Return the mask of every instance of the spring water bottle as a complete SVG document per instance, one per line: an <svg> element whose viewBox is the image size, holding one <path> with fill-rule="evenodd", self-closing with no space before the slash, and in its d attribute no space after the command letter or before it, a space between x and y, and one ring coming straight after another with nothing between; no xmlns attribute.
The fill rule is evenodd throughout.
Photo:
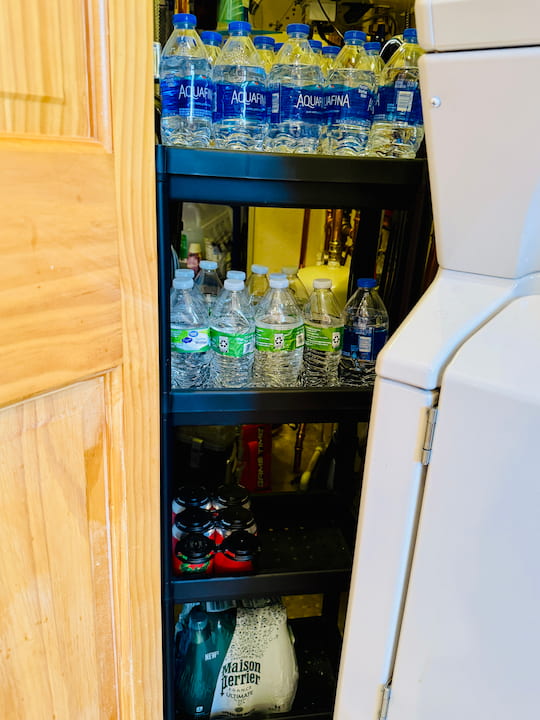
<svg viewBox="0 0 540 720"><path fill-rule="evenodd" d="M193 300L198 306L198 310L204 317L204 312L208 310L199 286L195 282L195 274L193 269L189 268L179 268L175 270L174 279L191 279L194 284L191 292ZM171 285L171 298L175 290Z"/></svg>
<svg viewBox="0 0 540 720"><path fill-rule="evenodd" d="M252 308L247 299L244 290L244 282L239 279L227 278L224 283L224 287L214 307L210 321L210 337L212 349L212 357L211 380L213 387L225 387L244 388L250 385L253 362L255 327Z"/></svg>
<svg viewBox="0 0 540 720"><path fill-rule="evenodd" d="M217 262L208 260L200 260L200 270L195 281L195 285L200 291L207 307L208 314L212 314L212 309L223 286L221 281L217 273Z"/></svg>
<svg viewBox="0 0 540 720"><path fill-rule="evenodd" d="M208 316L192 296L193 280L189 278L174 278L173 283L173 294L171 298L170 321L171 347L171 387L176 388L203 388L208 386L210 367L210 348Z"/></svg>
<svg viewBox="0 0 540 720"><path fill-rule="evenodd" d="M323 65L322 60L322 48L323 46L321 41L313 39L309 39L308 41L311 48L315 55L315 59L318 65L322 68Z"/></svg>
<svg viewBox="0 0 540 720"><path fill-rule="evenodd" d="M340 52L340 48L337 46L323 46L322 51L322 61L321 65L323 72L324 77L327 78L331 69L333 68L335 59Z"/></svg>
<svg viewBox="0 0 540 720"><path fill-rule="evenodd" d="M257 387L293 387L298 385L302 364L304 341L304 326L302 313L288 287L288 281L286 277L271 276L269 283L270 287L266 295L257 306L255 313L255 357L253 373L253 384Z"/></svg>
<svg viewBox="0 0 540 720"><path fill-rule="evenodd" d="M374 115L368 149L369 155L402 158L415 158L424 135L423 121L420 94L418 60L423 53L417 42L416 30L409 28L404 31L403 36L404 41L400 48L394 53L383 70L381 81L375 105Z"/></svg>
<svg viewBox="0 0 540 720"><path fill-rule="evenodd" d="M298 275L298 266L283 266L281 272L285 275L289 282L289 289L293 295L302 312L308 300L309 294L305 286Z"/></svg>
<svg viewBox="0 0 540 720"><path fill-rule="evenodd" d="M359 278L357 282L357 289L344 308L345 324L342 355L339 368L339 375L341 384L363 387L372 387L375 380L375 366L377 355L386 342L388 335L388 314L383 302L376 289L376 280L371 278Z"/></svg>
<svg viewBox="0 0 540 720"><path fill-rule="evenodd" d="M343 341L343 334L344 322L342 313L337 300L331 290L332 281L328 277L313 280L313 291L304 309L305 331L305 341L303 361L303 385L307 387L335 386L339 385L338 374L338 369Z"/></svg>
<svg viewBox="0 0 540 720"><path fill-rule="evenodd" d="M265 295L269 287L269 284L267 276L268 272L268 267L263 265L253 264L251 267L251 273L247 283L247 290L252 306L255 307Z"/></svg>
<svg viewBox="0 0 540 720"><path fill-rule="evenodd" d="M288 40L279 51L276 61L270 73L268 82L271 107L267 138L264 149L273 152L296 153L316 153L324 117L323 73L307 40L309 29L307 25L296 23L287 26Z"/></svg>
<svg viewBox="0 0 540 720"><path fill-rule="evenodd" d="M211 66L213 66L221 48L222 42L222 35L215 31L203 31L200 36L206 50Z"/></svg>
<svg viewBox="0 0 540 720"><path fill-rule="evenodd" d="M238 150L261 150L266 130L267 110L266 74L260 58L250 37L251 24L241 21L236 21L229 24L230 35L217 58L213 74L215 85L215 98L213 118L213 135L215 147Z"/></svg>
<svg viewBox="0 0 540 720"><path fill-rule="evenodd" d="M366 42L364 45L364 49L368 57L371 69L374 72L377 89L380 85L383 69L384 71L384 63L380 55L381 43L376 41L371 42Z"/></svg>
<svg viewBox="0 0 540 720"><path fill-rule="evenodd" d="M267 74L269 73L274 63L275 57L274 49L275 41L273 37L260 35L254 37L254 45L257 50L263 66Z"/></svg>
<svg viewBox="0 0 540 720"><path fill-rule="evenodd" d="M173 20L174 29L163 50L160 63L160 87L162 107L161 118L161 135L163 144L197 147L207 147L210 141L213 101L213 86L209 60L203 43L195 30L196 17L190 14L183 13L174 15Z"/></svg>
<svg viewBox="0 0 540 720"><path fill-rule="evenodd" d="M344 37L345 44L336 59L332 70L329 75L325 102L328 119L325 151L332 155L345 155L360 156L365 154L372 120L374 99L376 88L375 75L371 69L370 62L363 47L361 31L346 31Z"/></svg>

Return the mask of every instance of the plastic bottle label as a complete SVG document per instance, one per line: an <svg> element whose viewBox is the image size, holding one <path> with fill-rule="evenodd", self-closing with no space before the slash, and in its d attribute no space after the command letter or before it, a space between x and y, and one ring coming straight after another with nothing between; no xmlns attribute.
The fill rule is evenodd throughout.
<svg viewBox="0 0 540 720"><path fill-rule="evenodd" d="M210 349L209 333L209 329L185 329L183 330L171 328L171 346L174 351L180 353L189 353L204 352Z"/></svg>
<svg viewBox="0 0 540 720"><path fill-rule="evenodd" d="M344 335L342 355L348 358L356 359L367 362L374 362L379 352L386 342L388 335L388 330L385 328L366 328L360 329L348 326L344 329Z"/></svg>
<svg viewBox="0 0 540 720"><path fill-rule="evenodd" d="M234 119L241 118L258 122L264 122L266 118L267 92L263 84L254 82L240 84L218 83L215 89L214 121L220 121L226 119Z"/></svg>
<svg viewBox="0 0 540 720"><path fill-rule="evenodd" d="M291 352L304 346L305 340L304 325L302 324L292 328L282 329L284 328L277 329L270 327L256 326L255 341L255 346L258 351L273 352Z"/></svg>
<svg viewBox="0 0 540 720"><path fill-rule="evenodd" d="M374 106L374 101L373 94L369 87L363 86L352 88L342 85L332 85L327 89L325 99L325 107L329 123L332 124L341 124L353 121L366 121L371 122Z"/></svg>
<svg viewBox="0 0 540 720"><path fill-rule="evenodd" d="M394 85L380 86L375 104L374 117L374 121L401 122L405 122L411 125L417 125L422 124L423 120L419 85L417 81L413 80L404 80L398 79Z"/></svg>
<svg viewBox="0 0 540 720"><path fill-rule="evenodd" d="M338 352L342 350L344 329L343 327L322 327L306 323L305 328L305 343L307 348L310 349L325 352Z"/></svg>
<svg viewBox="0 0 540 720"><path fill-rule="evenodd" d="M214 89L212 81L208 76L200 75L200 76L180 78L178 82L178 114L183 117L192 117L210 119L212 114Z"/></svg>
<svg viewBox="0 0 540 720"><path fill-rule="evenodd" d="M234 334L227 333L210 328L210 339L212 350L222 356L241 358L254 352L254 333Z"/></svg>
<svg viewBox="0 0 540 720"><path fill-rule="evenodd" d="M319 85L304 87L294 87L284 86L274 87L271 91L271 106L270 121L275 124L287 121L302 121L313 123L322 124L325 118L324 105L324 91Z"/></svg>

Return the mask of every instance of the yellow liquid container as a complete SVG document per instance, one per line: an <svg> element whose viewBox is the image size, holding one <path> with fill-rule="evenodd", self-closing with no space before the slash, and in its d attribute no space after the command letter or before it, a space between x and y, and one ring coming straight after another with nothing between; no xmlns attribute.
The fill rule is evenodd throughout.
<svg viewBox="0 0 540 720"><path fill-rule="evenodd" d="M347 300L347 295L349 276L349 267L339 265L339 263L330 261L328 265L319 265L306 267L298 270L298 275L310 295L313 289L313 280L319 278L330 278L332 281L332 291L335 295L342 310Z"/></svg>

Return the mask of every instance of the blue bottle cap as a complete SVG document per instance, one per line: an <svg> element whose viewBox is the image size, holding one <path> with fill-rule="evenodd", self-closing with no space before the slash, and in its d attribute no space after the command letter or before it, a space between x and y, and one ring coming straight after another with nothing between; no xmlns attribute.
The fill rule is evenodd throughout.
<svg viewBox="0 0 540 720"><path fill-rule="evenodd" d="M336 55L340 53L341 48L340 48L336 46L323 46L322 50L322 54L325 55Z"/></svg>
<svg viewBox="0 0 540 720"><path fill-rule="evenodd" d="M195 27L197 23L197 19L195 15L187 13L178 13L173 16L173 25L184 24L193 27Z"/></svg>
<svg viewBox="0 0 540 720"><path fill-rule="evenodd" d="M310 46L314 49L317 49L322 50L322 42L317 40L311 39L309 41Z"/></svg>
<svg viewBox="0 0 540 720"><path fill-rule="evenodd" d="M200 36L204 44L209 44L213 45L220 46L222 42L222 38L221 34L215 31L203 31Z"/></svg>
<svg viewBox="0 0 540 720"><path fill-rule="evenodd" d="M377 280L373 278L358 278L356 282L358 288L373 288L377 286Z"/></svg>
<svg viewBox="0 0 540 720"><path fill-rule="evenodd" d="M271 47L273 50L275 43L275 39L272 37L259 35L261 36L255 36L254 41L254 45L257 47L261 46L264 47Z"/></svg>
<svg viewBox="0 0 540 720"><path fill-rule="evenodd" d="M405 42L413 43L417 43L418 42L417 37L417 30L414 28L408 28L403 31L403 37Z"/></svg>
<svg viewBox="0 0 540 720"><path fill-rule="evenodd" d="M283 43L276 43L274 46L274 52L277 54L283 45Z"/></svg>
<svg viewBox="0 0 540 720"><path fill-rule="evenodd" d="M344 39L345 43L348 43L356 41L365 42L367 37L366 33L362 31L354 30L349 30L344 33Z"/></svg>
<svg viewBox="0 0 540 720"><path fill-rule="evenodd" d="M241 21L233 21L229 23L229 33L244 35L249 35L251 31L251 25L249 22Z"/></svg>
<svg viewBox="0 0 540 720"><path fill-rule="evenodd" d="M377 41L373 41L371 42L367 42L364 44L364 48L366 51L370 50L374 50L380 53L381 43Z"/></svg>
<svg viewBox="0 0 540 720"><path fill-rule="evenodd" d="M309 27L307 24L299 23L293 23L288 25L287 26L287 34L289 35L295 33L299 33L307 35L309 34Z"/></svg>

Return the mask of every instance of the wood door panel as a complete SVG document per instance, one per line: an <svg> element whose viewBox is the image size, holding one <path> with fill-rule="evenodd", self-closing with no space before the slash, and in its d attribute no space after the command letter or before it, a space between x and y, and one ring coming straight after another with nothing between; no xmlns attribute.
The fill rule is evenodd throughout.
<svg viewBox="0 0 540 720"><path fill-rule="evenodd" d="M117 716L117 685L114 653L108 494L110 455L109 436L103 429L110 411L107 407L107 378L99 377L0 411L0 484L3 522L0 526L1 557L0 613L0 694L3 717L24 720L52 717L62 720L75 717L95 720Z"/></svg>
<svg viewBox="0 0 540 720"><path fill-rule="evenodd" d="M90 376L117 365L122 358L120 276L116 218L113 157L97 144L39 143L40 151L35 152L35 143L4 143L0 176L0 194L4 206L0 236L3 257L0 266L0 316L2 320L2 341L0 345L0 404L6 404Z"/></svg>

